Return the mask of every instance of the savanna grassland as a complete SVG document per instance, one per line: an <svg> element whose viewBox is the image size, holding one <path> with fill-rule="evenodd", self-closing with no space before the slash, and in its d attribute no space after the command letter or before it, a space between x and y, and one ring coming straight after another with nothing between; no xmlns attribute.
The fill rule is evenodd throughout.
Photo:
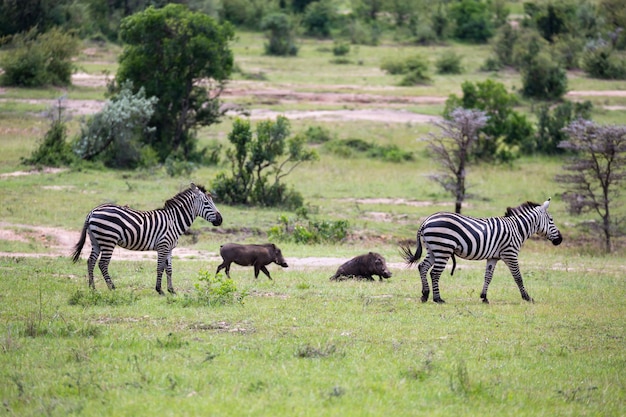
<svg viewBox="0 0 626 417"><path fill-rule="evenodd" d="M113 258L110 269L118 290L109 293L97 270L95 293L87 291L85 249L81 263L70 263L71 245L58 241L59 233L39 230L62 230L77 240L86 213L101 202L114 202L140 209L156 208L191 182L208 185L227 165L200 168L189 177L170 177L163 171L112 171L90 166L71 170L8 175L29 169L19 163L36 147L48 127L41 102L66 94L69 100L103 100L104 85L96 84L61 90L4 89L0 95L0 222L0 394L2 415L99 416L179 415L256 416L376 416L385 415L620 416L626 403L626 282L626 254L623 245L611 254L603 254L597 241L576 225L591 217L571 217L560 198L563 189L553 180L564 162L559 158L525 157L507 165L473 165L468 176L472 194L463 211L476 216L494 216L527 200L542 202L552 196L550 210L565 239L559 247L535 238L526 243L519 262L533 304L523 302L506 266L498 265L490 290L490 306L479 302L484 263L459 260L454 276L445 271L440 286L446 304L420 303L421 288L417 271L404 268L398 250L399 242L414 238L420 222L433 211L452 209L451 199L428 178L435 168L421 141L432 125L373 121L293 119L293 133L318 124L340 139L357 138L381 144L393 144L413 153L414 161L394 163L362 157L342 158L319 146L320 161L299 167L286 180L304 196L311 219L348 220L351 238L339 244L302 245L278 242L291 268L269 265L275 280L254 279L251 268L233 267L234 302L202 304L203 279L219 265L216 256L221 242L261 242L281 215L296 216L280 210L218 205L225 220L219 228L197 219L193 236L183 236L178 246L205 254L173 259L175 296L159 297L154 290L155 261L149 253L130 260ZM349 65L331 64L330 42L304 41L297 58L273 58L262 55L263 39L259 34L243 32L233 46L239 70L223 99L251 108L277 111L335 109L403 110L439 116L448 93L459 93L462 80L478 81L491 76L513 89L520 84L516 72L493 74L477 71L489 51L475 46L410 47L389 42L351 51ZM407 54L417 48L434 59L448 47L464 55L465 73L451 77L435 76L428 86L398 87L396 79L380 71L380 62L386 55ZM394 277L383 282L330 282L328 278L342 261L372 249L386 256ZM625 82L597 82L575 73L570 74L570 90L607 92L593 97L595 121L623 123L626 100L609 92L626 89ZM115 72L118 47L88 44L77 64L81 71L96 76ZM225 146L232 119L226 117L222 123L199 131L201 145L217 141ZM351 93L367 100L307 100L300 93ZM430 97L424 103L371 97ZM78 132L78 116L69 122L71 134ZM519 110L531 114L531 103L521 103ZM267 90L287 92L268 97ZM616 204L618 215L626 205Z"/></svg>

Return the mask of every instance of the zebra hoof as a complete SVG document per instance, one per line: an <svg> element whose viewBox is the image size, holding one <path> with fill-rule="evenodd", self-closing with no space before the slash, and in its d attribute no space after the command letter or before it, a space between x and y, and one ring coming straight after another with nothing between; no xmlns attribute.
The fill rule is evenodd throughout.
<svg viewBox="0 0 626 417"><path fill-rule="evenodd" d="M173 288L169 288L168 291L170 294L175 295L176 295L176 293L174 289Z"/></svg>
<svg viewBox="0 0 626 417"><path fill-rule="evenodd" d="M159 295L163 296L165 295L163 291L159 288L156 288L156 292L157 291Z"/></svg>
<svg viewBox="0 0 626 417"><path fill-rule="evenodd" d="M432 300L436 303L440 304L444 304L446 302L443 299L439 298Z"/></svg>
<svg viewBox="0 0 626 417"><path fill-rule="evenodd" d="M485 297L483 297L482 302L485 304L489 304L489 300Z"/></svg>

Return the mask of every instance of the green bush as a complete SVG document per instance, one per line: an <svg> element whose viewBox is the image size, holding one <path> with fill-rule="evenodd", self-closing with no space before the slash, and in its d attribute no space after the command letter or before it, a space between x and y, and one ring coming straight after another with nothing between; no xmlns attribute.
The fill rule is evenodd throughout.
<svg viewBox="0 0 626 417"><path fill-rule="evenodd" d="M603 42L599 42L589 46L583 53L582 62L582 69L591 77L603 79L626 79L626 58L620 55L609 45Z"/></svg>
<svg viewBox="0 0 626 417"><path fill-rule="evenodd" d="M437 74L461 74L463 70L462 63L462 57L457 54L453 51L446 51L436 62Z"/></svg>
<svg viewBox="0 0 626 417"><path fill-rule="evenodd" d="M78 53L79 44L76 38L54 27L47 32L38 35L34 29L26 33L15 35L12 40L12 48L5 54L0 63L4 71L2 75L2 84L9 86L37 87L47 85L66 86L71 84L71 77L74 66L71 59Z"/></svg>
<svg viewBox="0 0 626 417"><path fill-rule="evenodd" d="M320 144L325 143L333 139L333 135L331 134L330 130L322 126L310 126L302 133L306 138L307 143L314 144Z"/></svg>
<svg viewBox="0 0 626 417"><path fill-rule="evenodd" d="M513 51L516 43L519 37L520 30L512 27L510 24L505 24L500 27L497 32L492 44L493 53L501 65L508 66L514 66Z"/></svg>
<svg viewBox="0 0 626 417"><path fill-rule="evenodd" d="M57 167L69 165L76 161L76 157L72 150L71 146L67 141L67 127L64 118L64 114L63 99L59 99L56 104L50 111L51 126L45 135L42 142L29 158L23 158L21 163L31 165Z"/></svg>
<svg viewBox="0 0 626 417"><path fill-rule="evenodd" d="M521 68L522 84L522 94L526 97L538 99L555 100L561 99L567 92L567 75L565 70L559 63L554 61L547 53L541 53L532 61Z"/></svg>
<svg viewBox="0 0 626 417"><path fill-rule="evenodd" d="M346 158L363 156L374 159L378 159L390 162L396 162L410 161L414 159L413 153L402 150L396 145L381 145L367 142L361 139L353 138L354 139L336 140L329 141L325 145L325 149L339 156Z"/></svg>
<svg viewBox="0 0 626 417"><path fill-rule="evenodd" d="M407 58L391 58L384 60L381 64L381 69L389 74L396 75L401 74L404 76L399 84L403 86L410 86L427 83L431 80L428 74L428 69L429 67L427 58L420 55L414 55Z"/></svg>
<svg viewBox="0 0 626 417"><path fill-rule="evenodd" d="M122 84L120 92L109 101L102 110L81 124L81 132L74 144L74 150L82 159L103 162L106 166L116 168L135 168L139 166L145 166L153 159L154 151L143 149L152 147L146 143L146 137L153 131L147 126L153 114L157 99L153 97L147 98L143 87L136 94L132 94L133 86L131 82Z"/></svg>
<svg viewBox="0 0 626 417"><path fill-rule="evenodd" d="M332 51L334 56L344 56L350 53L350 46L348 43L339 41L334 41Z"/></svg>
<svg viewBox="0 0 626 417"><path fill-rule="evenodd" d="M407 70L406 60L401 58L391 57L383 60L380 67L382 71L384 71L391 75L405 74Z"/></svg>
<svg viewBox="0 0 626 417"><path fill-rule="evenodd" d="M341 35L349 38L352 44L359 45L368 45L375 46L379 44L382 32L379 26L376 22L367 23L358 19L353 19L343 26L342 30L340 31Z"/></svg>
<svg viewBox="0 0 626 417"><path fill-rule="evenodd" d="M261 25L261 29L267 32L268 43L265 46L265 52L267 55L286 56L296 56L299 50L295 44L295 36L293 27L289 16L283 13L271 13L263 18Z"/></svg>
<svg viewBox="0 0 626 417"><path fill-rule="evenodd" d="M301 23L305 30L305 35L323 38L328 38L331 34L331 28L337 16L337 12L332 1L328 0L321 0L319 1L311 2L306 7L304 15Z"/></svg>
<svg viewBox="0 0 626 417"><path fill-rule="evenodd" d="M574 103L569 101L566 101L553 107L549 102L538 106L535 112L537 119L537 131L535 139L535 151L544 154L559 154L566 151L559 147L559 143L568 139L568 135L564 132L564 128L570 125L571 122L580 118L589 120L591 116L591 112L593 105L589 100L582 103Z"/></svg>
<svg viewBox="0 0 626 417"><path fill-rule="evenodd" d="M220 274L213 274L205 270L198 271L198 282L194 284L195 292L191 295L187 294L181 299L170 298L168 302L173 303L181 303L183 307L198 306L219 306L233 304L244 304L244 300L248 295L248 291L238 291L237 287L234 281L229 278L225 278Z"/></svg>
<svg viewBox="0 0 626 417"><path fill-rule="evenodd" d="M514 107L517 103L518 99L515 94L507 92L506 87L501 83L488 79L486 81L474 83L466 81L461 86L464 95L460 98L453 94L449 96L446 102L444 110L444 117L449 118L452 111L458 107L462 107L466 109L476 109L485 111L489 119L486 125L482 130L488 137L481 135L472 152L474 158L485 160L498 159L496 138L502 137L505 144L512 146L518 146L523 152L532 143L534 130L532 125L524 115L515 112Z"/></svg>
<svg viewBox="0 0 626 417"><path fill-rule="evenodd" d="M452 3L449 9L450 18L455 22L454 36L458 39L481 43L487 42L493 35L493 24L491 20L490 11L487 3L479 0L462 0L457 2Z"/></svg>
<svg viewBox="0 0 626 417"><path fill-rule="evenodd" d="M306 148L306 137L300 134L290 138L290 124L287 118L279 116L275 122L270 120L258 122L254 133L248 120L236 119L228 138L233 146L225 152L230 163L231 175L222 172L217 175L212 184L216 194L224 203L266 206L281 206L292 210L303 205L303 199L299 193L280 181L301 163L318 160L317 152Z"/></svg>
<svg viewBox="0 0 626 417"><path fill-rule="evenodd" d="M349 222L344 220L333 221L321 220L323 221L310 220L304 212L300 211L297 216L293 218L289 218L285 215L280 216L278 220L278 224L269 229L267 233L270 240L274 240L286 242L292 242L300 244L316 244L328 242L332 243L342 241L348 236L349 226Z"/></svg>

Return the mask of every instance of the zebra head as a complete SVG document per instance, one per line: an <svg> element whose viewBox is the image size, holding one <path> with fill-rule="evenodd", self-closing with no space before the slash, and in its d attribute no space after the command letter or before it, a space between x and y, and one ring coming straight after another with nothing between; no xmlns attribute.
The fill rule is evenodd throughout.
<svg viewBox="0 0 626 417"><path fill-rule="evenodd" d="M539 235L545 237L552 242L555 246L560 244L563 240L562 236L560 232L554 223L552 216L547 212L550 202L550 198L538 208L540 213L539 222L539 228L537 232Z"/></svg>
<svg viewBox="0 0 626 417"><path fill-rule="evenodd" d="M191 188L200 204L199 210L197 214L206 220L210 222L215 226L218 226L222 224L222 217L219 211L213 202L211 194L207 192L205 188L201 186L197 186L192 183Z"/></svg>

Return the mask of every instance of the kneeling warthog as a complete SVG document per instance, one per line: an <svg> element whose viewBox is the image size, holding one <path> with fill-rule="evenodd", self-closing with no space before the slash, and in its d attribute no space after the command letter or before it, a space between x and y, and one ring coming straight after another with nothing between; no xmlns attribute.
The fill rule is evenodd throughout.
<svg viewBox="0 0 626 417"><path fill-rule="evenodd" d="M229 274L231 263L235 263L242 266L253 266L255 278L258 278L260 270L271 280L270 273L265 266L273 262L283 267L288 267L280 249L275 245L270 243L266 244L249 244L245 245L233 243L229 243L220 246L220 254L224 261L217 267L216 274L225 267L226 275L230 278Z"/></svg>
<svg viewBox="0 0 626 417"><path fill-rule="evenodd" d="M350 278L374 280L373 275L378 275L380 282L384 278L389 278L393 275L386 266L386 262L383 256L374 252L370 252L353 258L340 266L335 274L329 280L342 280Z"/></svg>

